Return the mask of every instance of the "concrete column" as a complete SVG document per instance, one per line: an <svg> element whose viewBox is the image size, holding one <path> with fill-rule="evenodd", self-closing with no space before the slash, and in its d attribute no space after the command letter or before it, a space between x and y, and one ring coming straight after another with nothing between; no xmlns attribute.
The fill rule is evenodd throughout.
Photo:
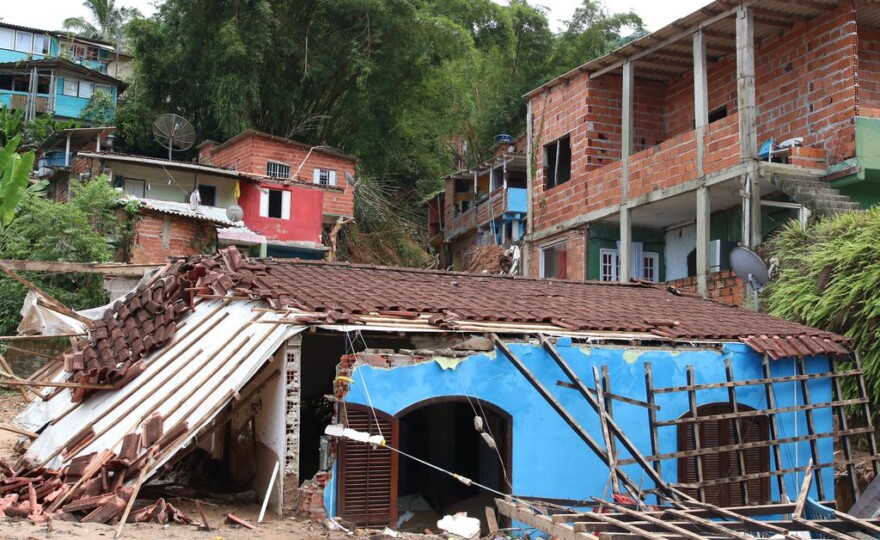
<svg viewBox="0 0 880 540"><path fill-rule="evenodd" d="M621 149L621 159L622 163L621 172L621 203L624 204L628 198L628 191L630 174L629 167L630 156L632 152L633 128L633 95L634 75L632 63L627 61L623 65L622 96L622 104Z"/></svg>
<svg viewBox="0 0 880 540"><path fill-rule="evenodd" d="M618 279L622 282L629 282L632 276L631 273L632 234L631 225L631 210L624 205L620 210L620 241L619 258L620 266Z"/></svg>
<svg viewBox="0 0 880 540"><path fill-rule="evenodd" d="M70 165L71 138L71 134L69 132L66 138L65 149L65 159L64 163L65 167L69 167Z"/></svg>
<svg viewBox="0 0 880 540"><path fill-rule="evenodd" d="M520 274L526 276L530 276L530 261L532 256L531 252L532 246L531 236L533 232L533 199L536 195L534 184L534 172L537 162L533 141L533 128L532 130L533 117L531 101L527 102L526 127L526 151L527 165L526 169L527 177L527 209L525 229L526 235L526 239L523 244L521 255Z"/></svg>
<svg viewBox="0 0 880 540"><path fill-rule="evenodd" d="M752 9L747 6L740 6L737 12L736 20L737 74L737 98L739 123L740 155L742 161L758 159L757 152L755 80L753 17Z"/></svg>
<svg viewBox="0 0 880 540"><path fill-rule="evenodd" d="M704 176L704 160L705 148L704 139L705 129L708 122L708 89L705 39L701 29L693 35L694 88L694 102L697 176L701 178Z"/></svg>
<svg viewBox="0 0 880 540"><path fill-rule="evenodd" d="M299 334L288 339L284 353L284 380L286 436L286 448L283 466L284 476L284 492L283 499L285 506L285 514L292 510L292 505L295 500L295 492L300 484L299 473L300 429L301 393L301 371L302 335Z"/></svg>
<svg viewBox="0 0 880 540"><path fill-rule="evenodd" d="M696 265L698 292L705 297L707 292L708 275L710 270L710 257L709 253L710 245L710 223L711 205L709 187L703 186L697 189L696 214Z"/></svg>

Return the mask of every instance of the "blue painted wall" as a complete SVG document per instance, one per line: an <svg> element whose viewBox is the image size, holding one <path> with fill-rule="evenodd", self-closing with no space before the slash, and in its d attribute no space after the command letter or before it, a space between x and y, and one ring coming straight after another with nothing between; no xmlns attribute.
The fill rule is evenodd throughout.
<svg viewBox="0 0 880 540"><path fill-rule="evenodd" d="M47 56L40 54L35 54L27 53L4 49L0 49L0 62L15 62L23 60L35 59L36 60L45 58Z"/></svg>
<svg viewBox="0 0 880 540"><path fill-rule="evenodd" d="M581 500L603 495L608 478L608 469L501 354L472 355L453 369L444 369L435 361L388 369L357 366L346 402L368 405L367 390L375 408L392 415L426 399L464 394L493 403L513 417L512 479L514 495ZM651 362L655 388L686 385L686 366L694 365L697 384L726 381L725 358L731 358L736 380L763 378L760 356L741 344L728 344L721 351L711 350L632 349L580 346L563 337L556 348L588 385L593 386L592 366L609 365L612 392L645 401L644 363ZM556 386L556 380L567 380L561 370L538 344L512 344L510 348L598 442L603 440L598 417L576 391ZM645 456L651 454L647 413L644 408L621 402L614 402L614 418ZM689 411L686 393L657 394L658 420L677 419ZM780 439L808 433L804 412L777 415ZM806 465L810 458L809 442L782 445L782 469ZM758 409L768 408L763 385L737 388L738 403ZM799 383L774 384L778 408L802 403ZM831 383L826 379L808 381L813 403L831 401ZM677 427L660 427L660 453L678 452ZM817 433L833 431L831 409L814 410L814 421ZM698 405L728 401L727 389L698 391ZM794 360L773 361L771 369L773 377L795 374ZM832 438L818 440L822 464L833 461ZM808 373L829 371L826 357L815 357L806 360ZM652 485L636 464L623 468L636 482L642 481L647 490ZM833 469L823 468L822 473L828 500L834 498ZM664 479L677 482L677 461L662 461ZM803 474L786 476L787 493L792 498L798 491ZM335 480L325 491L325 502L332 515L336 508ZM780 500L775 478L771 483L774 500ZM631 457L620 448L620 459ZM771 452L770 468L776 468Z"/></svg>
<svg viewBox="0 0 880 540"><path fill-rule="evenodd" d="M508 196L506 212L523 213L523 214L527 212L527 189L521 188L508 188Z"/></svg>

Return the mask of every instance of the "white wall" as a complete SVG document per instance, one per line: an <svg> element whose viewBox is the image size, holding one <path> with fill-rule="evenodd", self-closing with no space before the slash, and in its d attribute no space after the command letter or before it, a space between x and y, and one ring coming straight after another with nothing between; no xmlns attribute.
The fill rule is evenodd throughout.
<svg viewBox="0 0 880 540"><path fill-rule="evenodd" d="M668 229L666 233L665 242L666 280L673 280L688 277L687 256L696 247L696 223L672 229Z"/></svg>

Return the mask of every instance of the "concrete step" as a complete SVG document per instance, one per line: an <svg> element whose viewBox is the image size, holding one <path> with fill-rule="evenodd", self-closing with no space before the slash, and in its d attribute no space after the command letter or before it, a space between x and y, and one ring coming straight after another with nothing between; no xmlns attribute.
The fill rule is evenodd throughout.
<svg viewBox="0 0 880 540"><path fill-rule="evenodd" d="M819 180L808 180L795 177L785 177L773 183L781 187L794 187L817 188L830 188L830 182Z"/></svg>

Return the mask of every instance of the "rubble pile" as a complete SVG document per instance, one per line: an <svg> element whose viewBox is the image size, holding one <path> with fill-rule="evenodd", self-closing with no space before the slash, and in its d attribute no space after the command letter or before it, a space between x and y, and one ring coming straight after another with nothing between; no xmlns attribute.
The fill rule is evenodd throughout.
<svg viewBox="0 0 880 540"><path fill-rule="evenodd" d="M20 461L14 468L0 460L0 510L5 516L26 518L35 523L41 523L54 519L87 523L112 523L120 521L132 497L136 497L143 477L140 472L152 463L154 459L170 449L187 431L185 422L163 434L162 418L157 414L146 420L142 433L131 433L125 436L118 455L110 451L95 452L73 458L64 468L30 467ZM160 499L155 503L131 509L126 522L193 523L191 519L165 500ZM124 486L134 480L134 486Z"/></svg>

